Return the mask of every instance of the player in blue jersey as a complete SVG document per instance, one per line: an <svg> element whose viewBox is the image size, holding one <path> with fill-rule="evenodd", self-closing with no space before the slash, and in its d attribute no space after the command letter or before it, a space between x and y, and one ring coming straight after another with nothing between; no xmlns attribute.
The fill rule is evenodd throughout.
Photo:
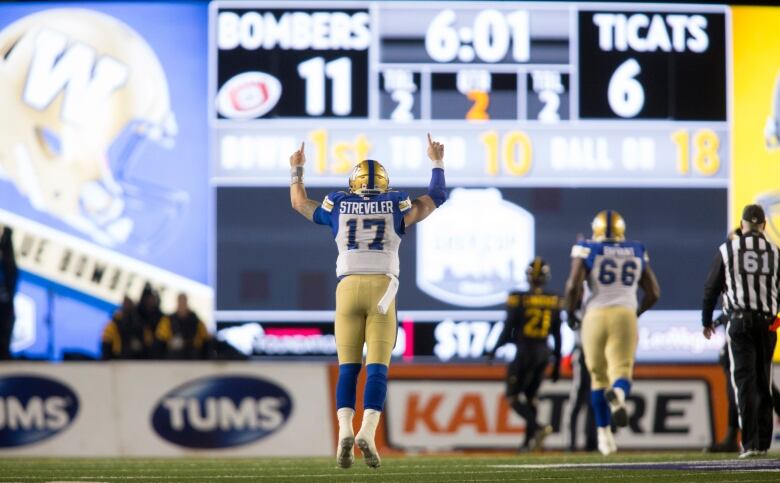
<svg viewBox="0 0 780 483"><path fill-rule="evenodd" d="M630 392L634 360L638 333L636 318L657 302L660 296L660 287L650 266L647 252L641 242L625 240L625 221L616 211L606 210L597 214L592 223L593 239L576 242L572 250L572 263L564 298L564 307L567 311L570 325L575 328L581 324L574 313L581 301L584 312L581 335L585 359L592 381L591 401L597 426L598 449L606 456L617 451L610 425L611 419L617 427L626 426L628 422L625 401ZM643 293L642 301L638 303L637 292L641 286Z"/></svg>
<svg viewBox="0 0 780 483"><path fill-rule="evenodd" d="M339 251L336 270L339 281L336 292L335 334L339 364L339 374L336 391L336 402L339 431L337 462L340 467L348 468L354 463L354 444L358 445L368 466L375 468L381 465L374 439L375 432L385 402L388 368L397 333L395 297L398 287L399 264L398 249L407 228L424 219L447 199L443 165L444 145L432 140L428 133L428 154L433 166L428 193L411 201L406 193L390 189L387 171L376 160L363 160L355 166L349 179L349 190L329 193L321 203L308 198L302 181L305 161L304 145L290 157L291 171L291 202L294 209L312 222L330 227ZM364 342L367 347L363 421L359 432L354 436L352 423L355 412L357 378L362 366Z"/></svg>

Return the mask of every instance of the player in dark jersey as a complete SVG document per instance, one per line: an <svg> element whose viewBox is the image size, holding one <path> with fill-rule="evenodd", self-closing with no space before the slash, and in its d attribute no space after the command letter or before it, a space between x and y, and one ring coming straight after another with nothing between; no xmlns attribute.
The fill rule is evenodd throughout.
<svg viewBox="0 0 780 483"><path fill-rule="evenodd" d="M543 290L550 277L550 267L542 258L537 256L528 267L527 274L530 286L530 291L514 291L509 294L505 326L494 348L487 353L488 359L493 359L496 350L508 342L514 343L517 348L515 359L508 365L506 380L506 393L507 401L517 414L526 421L526 438L520 450L532 450L541 448L543 441L553 431L550 425L541 425L537 420L537 403L536 396L544 377L545 372L550 361L551 352L547 342L550 335L554 338L552 381L557 382L559 375L561 355L560 312L561 302L559 296Z"/></svg>

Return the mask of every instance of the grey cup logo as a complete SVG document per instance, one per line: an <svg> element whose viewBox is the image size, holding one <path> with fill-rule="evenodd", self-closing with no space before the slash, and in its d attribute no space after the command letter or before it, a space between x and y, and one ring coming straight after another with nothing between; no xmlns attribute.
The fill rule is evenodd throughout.
<svg viewBox="0 0 780 483"><path fill-rule="evenodd" d="M0 448L22 446L38 442L49 438L66 429L73 421L78 413L79 401L75 393L67 386L53 379L31 375L0 377Z"/></svg>
<svg viewBox="0 0 780 483"><path fill-rule="evenodd" d="M509 290L525 283L525 268L534 255L534 220L532 215L521 207L502 199L501 193L496 189L471 189L457 188L452 191L448 201L428 219L417 228L417 284L420 289L439 300L459 306L479 307L503 303Z"/></svg>
<svg viewBox="0 0 780 483"><path fill-rule="evenodd" d="M191 381L172 390L159 401L152 415L152 426L161 437L174 444L192 448L223 448L247 444L266 437L280 429L290 417L293 405L289 394L281 387L269 381L249 376L214 376Z"/></svg>

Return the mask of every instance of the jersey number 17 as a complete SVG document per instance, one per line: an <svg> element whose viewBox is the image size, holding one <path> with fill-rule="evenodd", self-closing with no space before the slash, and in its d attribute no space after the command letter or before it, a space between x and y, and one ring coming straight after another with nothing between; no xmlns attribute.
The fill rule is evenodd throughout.
<svg viewBox="0 0 780 483"><path fill-rule="evenodd" d="M362 219L362 230L368 231L375 230L375 238L368 244L368 248L372 250L382 250L384 246L383 245L386 222L384 219ZM351 250L360 248L358 242L356 241L359 221L356 217L351 219L347 220L346 224L348 228L348 249Z"/></svg>

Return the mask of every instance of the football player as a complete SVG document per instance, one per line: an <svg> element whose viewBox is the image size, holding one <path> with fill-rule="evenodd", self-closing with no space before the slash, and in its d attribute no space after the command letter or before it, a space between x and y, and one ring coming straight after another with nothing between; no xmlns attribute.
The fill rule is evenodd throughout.
<svg viewBox="0 0 780 483"><path fill-rule="evenodd" d="M330 227L339 251L336 270L339 281L336 292L335 333L339 366L339 374L336 391L336 403L339 432L337 463L342 468L349 468L354 463L354 444L358 445L368 466L373 468L380 467L380 458L373 440L386 397L388 367L397 332L395 296L398 288L399 263L398 250L402 237L408 228L428 216L447 199L443 166L444 145L432 140L428 133L428 154L433 166L427 194L412 201L406 193L390 189L389 177L384 167L376 160L363 160L355 166L349 179L349 190L329 193L321 203L307 198L303 182L305 158L304 145L290 157L291 171L291 202L294 209L312 222ZM354 436L352 422L355 411L357 377L362 367L364 342L367 346L363 420L359 432Z"/></svg>
<svg viewBox="0 0 780 483"><path fill-rule="evenodd" d="M611 420L620 428L628 424L625 400L630 392L634 359L637 342L637 318L657 302L660 296L660 287L650 266L647 252L641 242L625 240L625 221L615 210L605 210L598 213L592 223L593 239L577 242L572 249L572 262L564 298L564 307L567 311L569 323L576 329L580 324L575 311L582 298L584 287L586 294L582 302L584 316L580 327L585 358L592 382L591 400L597 427L598 450L606 456L617 451L610 425ZM644 293L641 302L637 302L637 291L640 286Z"/></svg>
<svg viewBox="0 0 780 483"><path fill-rule="evenodd" d="M550 277L550 266L537 255L526 270L530 291L514 291L510 293L507 302L507 313L504 328L494 348L486 354L489 360L493 359L498 348L511 341L516 344L517 350L514 360L508 365L506 379L506 397L509 404L518 415L526 421L526 435L521 450L532 450L541 448L544 440L553 431L550 425L541 426L537 421L537 401L536 396L549 363L551 353L547 343L548 336L552 335L554 339L552 382L558 382L561 356L560 311L560 299L557 295L547 292L544 288Z"/></svg>

